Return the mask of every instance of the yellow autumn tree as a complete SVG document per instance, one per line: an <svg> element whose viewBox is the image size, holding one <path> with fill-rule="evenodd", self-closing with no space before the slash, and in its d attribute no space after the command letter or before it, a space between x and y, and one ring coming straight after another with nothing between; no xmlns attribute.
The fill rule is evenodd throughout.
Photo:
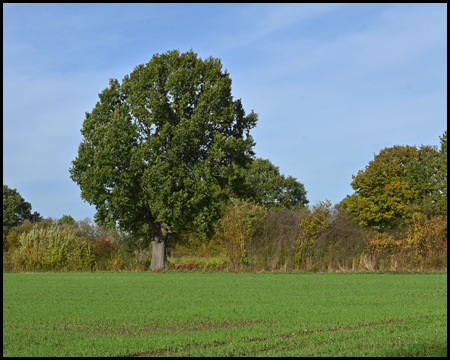
<svg viewBox="0 0 450 360"><path fill-rule="evenodd" d="M359 170L356 176L352 176L353 180L351 186L356 192L341 202L341 206L353 214L360 225L382 229L391 228L411 218L413 212L417 211L417 207L423 207L427 199L431 199L434 167L428 166L428 159L436 154L436 147L428 145L419 147L396 145L392 147L382 149L379 154L374 156L374 160L370 161L364 170Z"/></svg>

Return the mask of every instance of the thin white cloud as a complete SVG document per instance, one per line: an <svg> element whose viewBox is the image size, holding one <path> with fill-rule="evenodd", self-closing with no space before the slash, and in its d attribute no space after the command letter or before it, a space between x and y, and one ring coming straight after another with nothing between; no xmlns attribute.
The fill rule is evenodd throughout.
<svg viewBox="0 0 450 360"><path fill-rule="evenodd" d="M251 64L247 72L253 79L260 79L268 83L300 75L306 78L313 76L316 82L318 76L332 76L346 78L358 78L364 74L373 73L381 69L409 66L414 56L425 56L435 48L445 48L447 43L446 16L439 8L425 9L408 9L401 8L389 9L382 13L375 25L365 31L358 31L346 32L325 41L318 41L304 33L295 40L289 39L271 43L269 47L262 41L260 45L273 61L267 61L257 64Z"/></svg>
<svg viewBox="0 0 450 360"><path fill-rule="evenodd" d="M4 15L3 143L4 183L26 191L32 200L33 210L40 211L47 198L54 204L50 216L90 209L79 198L79 190L69 177L68 169L81 140L80 130L85 111L90 111L98 100L97 94L107 87L109 78L121 79L138 64L148 62L153 54L175 48L185 51L191 48L204 58L208 56L221 57L233 80L233 96L242 99L246 111L253 109L260 114L260 122L253 132L258 156L271 159L285 175L292 175L305 184L311 202L327 198L337 202L350 192L351 174L364 167L382 147L397 144L437 143L446 125L447 73L447 31L446 6L430 5L372 5L369 9L363 5L243 4L199 5L44 5L40 4L7 9ZM71 210L61 210L66 205Z"/></svg>
<svg viewBox="0 0 450 360"><path fill-rule="evenodd" d="M272 33L300 22L325 14L345 5L343 4L251 4L238 8L232 15L227 14L227 18L229 23L229 31L226 35L222 34L218 45L212 47L224 53L250 44L262 39Z"/></svg>
<svg viewBox="0 0 450 360"><path fill-rule="evenodd" d="M354 34L347 41L356 48L361 49L357 53L359 63L374 66L401 66L409 63L411 57L421 54L424 54L437 47L443 47L447 40L446 15L436 8L416 8L406 9L402 7L387 10L381 16L378 26L373 30L369 32Z"/></svg>
<svg viewBox="0 0 450 360"><path fill-rule="evenodd" d="M296 23L314 18L346 5L343 4L338 4L334 3L328 4L291 4L276 4L278 5L257 4L251 5L240 12L246 22L248 21L254 31L247 35L254 39L255 39Z"/></svg>

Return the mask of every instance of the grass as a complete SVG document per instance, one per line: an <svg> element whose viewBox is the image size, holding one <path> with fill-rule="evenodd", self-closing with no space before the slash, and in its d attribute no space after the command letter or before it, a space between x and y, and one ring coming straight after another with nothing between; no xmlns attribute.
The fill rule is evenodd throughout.
<svg viewBox="0 0 450 360"><path fill-rule="evenodd" d="M447 356L447 274L419 274L259 273L131 272L116 272L88 273L3 273L3 356Z"/></svg>
<svg viewBox="0 0 450 360"><path fill-rule="evenodd" d="M195 262L201 264L205 264L203 263L207 262L211 264L223 263L227 262L227 260L223 258L217 257L208 258L188 257L183 257L177 258L173 257L171 258L167 258L167 262L170 263L178 263Z"/></svg>

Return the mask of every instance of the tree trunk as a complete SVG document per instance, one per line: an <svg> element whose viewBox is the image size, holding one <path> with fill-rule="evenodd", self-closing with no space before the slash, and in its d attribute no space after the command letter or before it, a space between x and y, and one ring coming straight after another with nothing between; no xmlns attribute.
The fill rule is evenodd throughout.
<svg viewBox="0 0 450 360"><path fill-rule="evenodd" d="M152 260L150 268L152 270L159 270L164 268L167 264L166 253L167 240L168 236L168 231L160 226L153 229L154 233L154 240L152 243Z"/></svg>

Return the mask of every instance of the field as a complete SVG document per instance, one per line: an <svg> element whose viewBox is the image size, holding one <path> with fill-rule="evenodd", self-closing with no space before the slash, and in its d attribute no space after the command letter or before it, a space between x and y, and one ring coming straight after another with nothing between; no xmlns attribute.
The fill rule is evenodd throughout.
<svg viewBox="0 0 450 360"><path fill-rule="evenodd" d="M267 273L125 272L79 273L3 273L3 356L447 356L447 274L305 273Z"/></svg>

